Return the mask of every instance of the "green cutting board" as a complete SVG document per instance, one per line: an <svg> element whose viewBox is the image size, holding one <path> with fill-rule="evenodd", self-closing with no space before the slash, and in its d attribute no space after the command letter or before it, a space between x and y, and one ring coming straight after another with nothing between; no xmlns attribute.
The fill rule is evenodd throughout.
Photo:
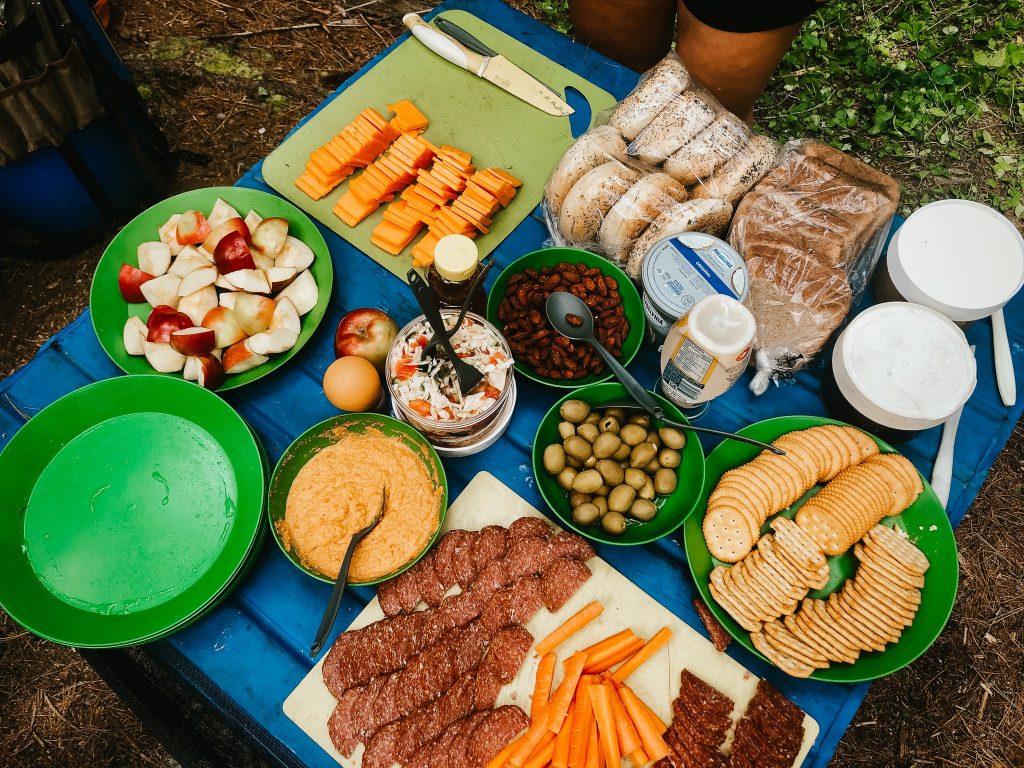
<svg viewBox="0 0 1024 768"><path fill-rule="evenodd" d="M347 181L316 202L294 186L311 152L328 141L362 110L370 106L387 116L386 104L410 98L431 122L424 135L435 145L448 144L471 153L477 168L502 167L525 183L509 207L496 215L490 233L477 239L482 257L495 248L540 202L546 177L573 141L568 117L549 116L490 83L440 58L412 37L401 44L364 75L354 82L276 148L263 162L263 177L271 187L402 279L411 265L412 244L397 258L369 243L371 232L380 220L383 208L351 229L331 211L347 187ZM444 16L561 94L568 85L580 91L590 104L592 120L615 103L613 96L469 13L455 10L444 12Z"/></svg>

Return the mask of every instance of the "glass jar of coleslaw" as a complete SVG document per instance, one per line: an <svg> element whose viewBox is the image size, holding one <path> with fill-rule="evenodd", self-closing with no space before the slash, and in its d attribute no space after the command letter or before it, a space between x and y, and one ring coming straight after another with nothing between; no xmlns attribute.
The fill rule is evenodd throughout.
<svg viewBox="0 0 1024 768"><path fill-rule="evenodd" d="M423 355L423 349L433 333L424 316L418 317L400 330L389 352L386 363L386 381L395 414L421 432L437 447L462 447L474 444L491 429L504 413L514 386L511 350L502 334L481 316L469 311L461 326L450 338L455 354L484 374L484 380L469 393L460 394L452 365L442 355ZM440 315L450 330L459 316L458 309L442 309Z"/></svg>

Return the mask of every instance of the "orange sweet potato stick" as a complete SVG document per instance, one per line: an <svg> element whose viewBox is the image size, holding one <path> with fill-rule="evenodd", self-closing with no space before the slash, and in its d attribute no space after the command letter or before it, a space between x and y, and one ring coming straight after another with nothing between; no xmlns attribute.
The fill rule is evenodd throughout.
<svg viewBox="0 0 1024 768"><path fill-rule="evenodd" d="M560 626L539 642L536 646L536 652L541 655L549 652L571 637L583 627L603 612L603 605L596 601L587 605L567 620Z"/></svg>
<svg viewBox="0 0 1024 768"><path fill-rule="evenodd" d="M672 636L672 631L666 627L661 629L636 652L625 661L613 675L613 679L617 682L621 682L655 654L659 649L668 643Z"/></svg>

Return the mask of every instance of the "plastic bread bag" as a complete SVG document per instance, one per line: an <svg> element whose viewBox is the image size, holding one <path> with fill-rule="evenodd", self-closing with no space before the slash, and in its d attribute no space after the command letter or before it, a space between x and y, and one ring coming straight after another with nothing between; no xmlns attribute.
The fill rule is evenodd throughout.
<svg viewBox="0 0 1024 768"><path fill-rule="evenodd" d="M725 110L710 93L692 79L679 58L672 52L648 72L632 92L602 117L608 121L583 134L566 152L546 182L543 209L546 223L555 245L579 247L596 252L625 267L632 278L638 279L646 250L659 238L684 231L698 231L723 235L735 204L775 162L779 145L769 138L754 135L746 124Z"/></svg>
<svg viewBox="0 0 1024 768"><path fill-rule="evenodd" d="M765 392L769 382L789 377L813 359L845 319L851 306L860 296L878 259L899 200L899 186L892 178L825 144L796 140L785 145L774 168L742 199L735 212L729 235L730 244L745 258L750 276L750 292L747 302L757 321L753 358L757 371L749 387L756 395Z"/></svg>

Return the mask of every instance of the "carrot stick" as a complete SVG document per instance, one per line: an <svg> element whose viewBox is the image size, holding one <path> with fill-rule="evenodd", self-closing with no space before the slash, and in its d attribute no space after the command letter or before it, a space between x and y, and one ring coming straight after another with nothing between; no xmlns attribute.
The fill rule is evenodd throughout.
<svg viewBox="0 0 1024 768"><path fill-rule="evenodd" d="M516 747L519 739L515 739L506 746L486 764L485 768L503 768L505 765L507 760Z"/></svg>
<svg viewBox="0 0 1024 768"><path fill-rule="evenodd" d="M603 612L604 607L600 602L594 601L580 610L538 643L536 647L536 653L542 655L549 652L572 636L587 624Z"/></svg>
<svg viewBox="0 0 1024 768"><path fill-rule="evenodd" d="M642 749L638 749L628 755L633 764L638 768L645 765L650 762L646 754Z"/></svg>
<svg viewBox="0 0 1024 768"><path fill-rule="evenodd" d="M525 764L524 768L543 768L550 763L555 746L554 735L549 733L550 739L541 743Z"/></svg>
<svg viewBox="0 0 1024 768"><path fill-rule="evenodd" d="M576 712L579 701L578 697L573 700L570 706L564 722L555 740L555 746L551 761L552 768L568 768L568 757L573 730L573 726L576 718Z"/></svg>
<svg viewBox="0 0 1024 768"><path fill-rule="evenodd" d="M535 685L531 702L530 715L531 721L536 720L547 704L550 694L556 658L554 653L546 653L541 659L536 675Z"/></svg>
<svg viewBox="0 0 1024 768"><path fill-rule="evenodd" d="M591 721L590 729L588 739L587 753L584 768L603 768L603 762L597 728L596 721Z"/></svg>
<svg viewBox="0 0 1024 768"><path fill-rule="evenodd" d="M576 653L565 661L565 673L561 683L549 701L547 713L547 727L556 734L560 732L570 703L573 697L587 659L586 655L582 653Z"/></svg>
<svg viewBox="0 0 1024 768"><path fill-rule="evenodd" d="M624 707L636 728L642 743L642 748L650 760L657 761L669 754L669 750L657 727L647 715L646 708L643 703L629 687L623 686L619 691Z"/></svg>
<svg viewBox="0 0 1024 768"><path fill-rule="evenodd" d="M618 693L613 685L609 685L611 693L610 700L615 718L616 732L621 752L628 755L642 748L642 742L634 725L627 713Z"/></svg>
<svg viewBox="0 0 1024 768"><path fill-rule="evenodd" d="M667 627L661 629L652 637L615 672L613 676L616 682L621 682L655 654L662 646L666 645L673 633Z"/></svg>
<svg viewBox="0 0 1024 768"><path fill-rule="evenodd" d="M547 722L547 709L544 714L532 723L526 733L516 742L516 747L507 760L507 765L513 768L522 768L539 743L548 735Z"/></svg>
<svg viewBox="0 0 1024 768"><path fill-rule="evenodd" d="M649 720L656 729L659 734L664 734L668 729L668 725L663 722L650 708L646 703L641 700L639 700Z"/></svg>
<svg viewBox="0 0 1024 768"><path fill-rule="evenodd" d="M612 647L594 657L588 656L588 661L585 671L589 673L596 673L603 672L633 655L642 648L643 642L639 637L620 647Z"/></svg>
<svg viewBox="0 0 1024 768"><path fill-rule="evenodd" d="M591 676L583 676L578 684L577 693L577 706L575 719L572 726L572 734L569 755L569 765L573 768L584 768L589 736L590 725L593 721L593 710L591 701L587 692L592 680Z"/></svg>
<svg viewBox="0 0 1024 768"><path fill-rule="evenodd" d="M582 650L582 653L586 653L589 657L593 657L613 647L621 647L637 637L630 629L625 629L598 642Z"/></svg>
<svg viewBox="0 0 1024 768"><path fill-rule="evenodd" d="M606 761L612 766L621 766L621 757L617 737L614 713L611 700L612 690L608 684L604 683L591 686L588 692L592 702L597 723L601 743Z"/></svg>

